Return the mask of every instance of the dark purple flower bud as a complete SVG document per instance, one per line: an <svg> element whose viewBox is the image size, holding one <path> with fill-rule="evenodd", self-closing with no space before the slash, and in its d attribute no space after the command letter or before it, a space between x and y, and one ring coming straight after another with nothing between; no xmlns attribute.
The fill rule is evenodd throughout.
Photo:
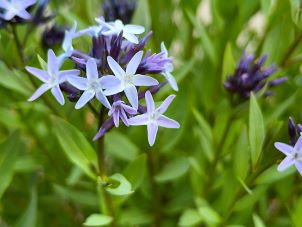
<svg viewBox="0 0 302 227"><path fill-rule="evenodd" d="M129 24L131 20L136 7L136 2L132 0L105 0L102 6L104 14L105 20L108 21L114 21L117 19L121 20L124 24Z"/></svg>
<svg viewBox="0 0 302 227"><path fill-rule="evenodd" d="M110 52L110 56L117 61L118 61L118 57L121 51L121 47L123 39L123 35L122 31L119 35L119 36L112 37L111 42Z"/></svg>
<svg viewBox="0 0 302 227"><path fill-rule="evenodd" d="M138 94L138 98L139 100L145 98L145 93L148 91L152 92L151 93L151 94L155 94L160 91L160 89L164 87L167 83L167 81L166 81L164 82L163 82L155 86L153 86L150 88L143 91Z"/></svg>
<svg viewBox="0 0 302 227"><path fill-rule="evenodd" d="M293 145L295 145L297 137L297 130L296 125L292 117L289 117L288 124L288 131L290 139L290 143Z"/></svg>
<svg viewBox="0 0 302 227"><path fill-rule="evenodd" d="M46 49L52 48L57 45L61 45L63 41L65 34L65 29L61 27L55 25L50 28L46 28L43 33L42 36L42 44Z"/></svg>
<svg viewBox="0 0 302 227"><path fill-rule="evenodd" d="M137 70L137 73L142 74L157 74L162 72L165 68L166 64L171 63L172 61L172 60L164 55L166 54L162 52L158 54L154 54L150 56L150 51L148 51L139 66Z"/></svg>
<svg viewBox="0 0 302 227"><path fill-rule="evenodd" d="M274 87L279 85L287 81L288 81L288 77L282 77L278 78L269 82L268 85L270 87Z"/></svg>
<svg viewBox="0 0 302 227"><path fill-rule="evenodd" d="M277 67L273 65L263 69L263 65L267 57L266 55L262 56L256 61L253 55L248 56L244 52L239 63L233 75L230 75L224 83L224 86L226 90L233 94L237 94L241 99L248 99L251 92L257 93L264 88L267 83L269 88L270 87L276 86L284 82L286 80L282 77L272 81L268 83L267 80L273 73L277 71ZM269 96L274 94L269 91L264 92L264 96Z"/></svg>
<svg viewBox="0 0 302 227"><path fill-rule="evenodd" d="M114 126L114 122L112 117L110 118L109 118L105 121L101 127L98 132L93 139L93 141L95 141L100 138L104 136L106 132L110 131Z"/></svg>
<svg viewBox="0 0 302 227"><path fill-rule="evenodd" d="M76 88L69 84L69 83L66 82L61 84L60 85L61 90L67 93L68 95L67 94L68 99L72 102L76 102L80 97L81 96L81 92Z"/></svg>

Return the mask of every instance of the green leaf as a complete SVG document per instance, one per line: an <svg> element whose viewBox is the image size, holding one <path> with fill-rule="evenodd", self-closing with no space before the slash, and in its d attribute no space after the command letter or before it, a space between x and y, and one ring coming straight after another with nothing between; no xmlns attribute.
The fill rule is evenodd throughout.
<svg viewBox="0 0 302 227"><path fill-rule="evenodd" d="M123 175L117 173L109 177L108 185L105 188L108 192L114 195L119 196L125 196L133 193L132 187L130 183Z"/></svg>
<svg viewBox="0 0 302 227"><path fill-rule="evenodd" d="M63 150L70 161L81 169L90 177L93 179L97 179L95 173L93 173L92 168L96 169L97 164L97 158L96 153L93 148L81 132L75 127L64 120L57 117L53 117L54 127L54 132Z"/></svg>
<svg viewBox="0 0 302 227"><path fill-rule="evenodd" d="M263 221L258 215L254 214L253 215L254 226L257 227L265 227L265 225Z"/></svg>
<svg viewBox="0 0 302 227"><path fill-rule="evenodd" d="M130 141L128 137L118 132L114 131L111 132L107 134L106 133L105 142L106 152L116 157L126 161L130 161L134 160L137 156L139 152L139 150L135 144ZM113 142L113 141L117 141L118 142Z"/></svg>
<svg viewBox="0 0 302 227"><path fill-rule="evenodd" d="M105 226L110 224L111 222L112 224L113 219L112 217L100 214L91 214L85 221L83 224L85 226Z"/></svg>
<svg viewBox="0 0 302 227"><path fill-rule="evenodd" d="M231 73L234 72L235 66L236 68L236 63L233 56L232 51L231 43L227 43L224 53L223 61L223 65L222 78L222 82L224 82Z"/></svg>
<svg viewBox="0 0 302 227"><path fill-rule="evenodd" d="M183 157L180 157L176 159L164 166L162 170L155 176L155 180L158 182L165 182L170 181L182 176L188 171L189 167L189 162L187 158Z"/></svg>
<svg viewBox="0 0 302 227"><path fill-rule="evenodd" d="M178 223L179 226L193 226L197 225L201 223L202 219L199 213L196 209L186 209L182 214Z"/></svg>
<svg viewBox="0 0 302 227"><path fill-rule="evenodd" d="M255 166L261 153L263 144L264 142L265 134L264 123L262 114L261 110L258 105L256 98L252 92L251 95L250 100L249 121L249 141L251 153L251 158L253 166L254 168Z"/></svg>
<svg viewBox="0 0 302 227"><path fill-rule="evenodd" d="M18 222L15 226L16 227L29 227L38 226L36 225L37 219L37 205L38 201L37 196L36 186L34 186L31 191L31 195L30 202L26 210Z"/></svg>
<svg viewBox="0 0 302 227"><path fill-rule="evenodd" d="M20 136L18 132L13 132L4 143L0 144L0 195L0 199L3 195L3 194L11 182L13 177L15 165L18 157L18 153L19 153L21 149Z"/></svg>
<svg viewBox="0 0 302 227"><path fill-rule="evenodd" d="M293 166L289 168L284 171L280 172L277 169L277 165L273 165L258 176L256 180L255 179L256 184L270 184L278 181L296 172L296 170Z"/></svg>
<svg viewBox="0 0 302 227"><path fill-rule="evenodd" d="M196 198L196 204L199 214L201 217L203 222L207 224L207 226L212 226L212 225L216 226L221 222L221 218L217 212L211 207L209 205L204 199L200 198Z"/></svg>
<svg viewBox="0 0 302 227"><path fill-rule="evenodd" d="M290 0L291 10L291 14L293 22L301 29L302 29L302 4L301 0Z"/></svg>
<svg viewBox="0 0 302 227"><path fill-rule="evenodd" d="M37 56L38 58L39 63L42 69L47 71L47 64L43 58L38 54Z"/></svg>
<svg viewBox="0 0 302 227"><path fill-rule="evenodd" d="M146 171L146 154L143 154L139 156L128 165L124 172L125 177L128 179L131 184L133 188L133 190L136 190L141 184L144 178Z"/></svg>

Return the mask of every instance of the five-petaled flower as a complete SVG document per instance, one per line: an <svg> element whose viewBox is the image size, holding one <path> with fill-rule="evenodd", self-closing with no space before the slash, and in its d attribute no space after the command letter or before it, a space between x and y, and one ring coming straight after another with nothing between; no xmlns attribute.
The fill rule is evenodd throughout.
<svg viewBox="0 0 302 227"><path fill-rule="evenodd" d="M108 108L112 108L107 98L104 94L104 89L106 89L107 95L112 95L116 93L115 88L120 82L116 77L111 75L99 77L96 61L91 57L86 64L86 70L87 78L76 76L72 76L67 79L69 83L80 90L84 91L82 95L76 104L75 108L78 109L82 108L83 106L96 96L96 97L102 104Z"/></svg>
<svg viewBox="0 0 302 227"><path fill-rule="evenodd" d="M119 117L127 127L129 126L129 122L127 114L131 115L135 115L137 112L137 110L127 105L122 100L118 100L113 103L111 108L109 112L108 113L109 116L112 116L114 124L117 128L119 125Z"/></svg>
<svg viewBox="0 0 302 227"><path fill-rule="evenodd" d="M143 26L129 24L125 26L121 20L116 20L113 22L109 22L107 23L103 21L105 20L98 18L96 18L96 21L100 24L107 28L107 30L102 32L102 34L106 36L117 35L123 32L123 37L130 42L136 44L140 43L139 42L138 38L135 36L144 33L145 29Z"/></svg>
<svg viewBox="0 0 302 227"><path fill-rule="evenodd" d="M149 76L142 75L138 74L136 74L137 69L141 61L143 55L143 51L139 51L139 52L135 54L128 64L125 72L121 67L112 57L108 56L107 60L110 67L114 74L120 81L120 83L118 87L116 87L116 92L119 92L124 91L126 96L128 99L131 105L136 109L138 108L138 95L136 86L152 86L157 85L159 84L157 80ZM107 91L105 91L105 95L109 95Z"/></svg>
<svg viewBox="0 0 302 227"><path fill-rule="evenodd" d="M278 171L282 171L288 168L293 165L295 165L295 166L301 175L302 175L302 136L301 134L298 140L294 146L291 146L287 144L283 143L277 142L274 144L277 149L286 155L286 156L283 161L279 164L278 169Z"/></svg>
<svg viewBox="0 0 302 227"><path fill-rule="evenodd" d="M23 19L28 20L32 18L32 17L26 10L28 7L36 3L36 0L10 0L12 1L6 0L1 0L0 3L0 9L1 7L4 11L4 13L0 13L0 17L8 21L17 16Z"/></svg>
<svg viewBox="0 0 302 227"><path fill-rule="evenodd" d="M151 94L149 90L145 93L145 97L147 108L147 112L141 115L138 115L134 117L129 119L130 126L131 125L147 125L148 137L148 141L151 147L154 143L155 142L156 136L158 130L158 126L159 126L167 128L179 128L180 126L178 122L167 117L162 114L167 110L167 109L175 97L175 95L171 95L167 97L159 107L155 109L155 105Z"/></svg>
<svg viewBox="0 0 302 227"><path fill-rule="evenodd" d="M61 65L60 62L52 50L48 50L48 58L47 71L27 66L26 70L33 75L43 82L44 82L44 84L38 88L36 92L27 100L29 101L33 101L38 98L44 93L50 89L53 95L56 99L63 106L65 102L64 97L61 90L59 84L64 83L69 76L76 76L80 74L80 70L69 70L59 71Z"/></svg>

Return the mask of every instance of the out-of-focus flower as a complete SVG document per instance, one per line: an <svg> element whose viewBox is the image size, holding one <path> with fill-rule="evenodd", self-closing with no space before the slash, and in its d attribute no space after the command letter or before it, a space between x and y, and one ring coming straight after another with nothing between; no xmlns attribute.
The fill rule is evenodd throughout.
<svg viewBox="0 0 302 227"><path fill-rule="evenodd" d="M95 60L91 58L88 61L86 65L86 72L87 78L76 76L72 76L67 79L69 83L78 89L84 91L82 95L76 104L75 108L78 109L82 108L83 106L96 96L96 97L102 104L108 108L112 108L108 100L104 94L103 89L106 89L107 95L111 95L115 94L115 91L111 89L114 88L119 84L119 80L113 76L103 76L100 78Z"/></svg>
<svg viewBox="0 0 302 227"><path fill-rule="evenodd" d="M113 103L111 108L109 112L108 113L109 116L112 116L114 124L117 128L119 125L119 117L127 127L128 125L129 127L129 122L127 114L131 115L135 115L137 112L138 111L134 108L127 105L122 100L118 100Z"/></svg>
<svg viewBox="0 0 302 227"><path fill-rule="evenodd" d="M290 138L290 142L292 146L294 146L298 139L302 131L302 125L300 124L298 124L296 125L292 117L289 117L288 124L288 133Z"/></svg>
<svg viewBox="0 0 302 227"><path fill-rule="evenodd" d="M64 105L65 101L59 85L65 82L68 76L75 76L79 75L80 71L78 70L69 70L59 71L60 67L60 64L58 63L58 59L52 50L48 50L48 65L47 63L48 68L47 71L27 66L26 70L44 83L43 85L39 87L35 93L27 100L29 101L33 101L41 96L42 94L51 89L52 94L61 105Z"/></svg>
<svg viewBox="0 0 302 227"><path fill-rule="evenodd" d="M293 146L288 145L288 144L277 142L274 144L276 148L284 154L286 155L286 156L283 161L279 164L278 169L278 171L283 171L293 165L295 165L296 168L299 172L301 176L302 174L302 136L300 135L295 145Z"/></svg>
<svg viewBox="0 0 302 227"><path fill-rule="evenodd" d="M0 14L0 17L8 21L12 19L16 16L17 16L23 19L28 20L32 18L31 14L26 10L29 6L34 5L36 2L36 0L10 0L12 1L5 0L1 0L0 3L0 8L4 10L4 12Z"/></svg>
<svg viewBox="0 0 302 227"><path fill-rule="evenodd" d="M136 7L136 2L132 0L105 0L102 6L103 8L104 16L106 21L113 21L117 19L121 20L122 22L126 24L130 23L131 20Z"/></svg>
<svg viewBox="0 0 302 227"><path fill-rule="evenodd" d="M73 40L76 36L77 38L76 28L77 30L77 23L78 22L74 21L74 25L73 26L69 31L67 30L65 31L65 35L64 40L62 46L62 47L65 52L66 57L67 57L71 56L72 52L74 49L72 43Z"/></svg>
<svg viewBox="0 0 302 227"><path fill-rule="evenodd" d="M241 98L245 99L250 97L250 93L252 92L256 93L262 89L267 84L267 80L273 73L277 71L277 67L273 65L266 68L262 67L266 59L266 55L262 56L261 58L256 61L253 55L249 55L249 56L244 53L233 75L229 76L224 84L224 86L230 93L239 95ZM286 80L282 79L281 81L279 77L277 80L270 81L268 84L271 87L278 85Z"/></svg>
<svg viewBox="0 0 302 227"><path fill-rule="evenodd" d="M117 20L113 22L104 22L103 19L97 18L96 17L96 21L100 24L107 28L107 30L103 31L102 32L103 35L108 36L114 35L118 35L122 32L123 33L123 37L130 42L136 44L140 43L139 42L138 38L135 36L144 33L145 29L143 26L129 24L125 25L123 23L121 20Z"/></svg>
<svg viewBox="0 0 302 227"><path fill-rule="evenodd" d="M57 15L55 14L45 15L46 9L49 3L49 0L39 0L37 4L37 8L35 12L33 14L32 22L36 25L43 24L54 18Z"/></svg>
<svg viewBox="0 0 302 227"><path fill-rule="evenodd" d="M116 91L119 92L124 91L126 96L128 99L131 105L136 109L138 108L138 95L136 86L152 86L157 85L159 84L157 80L149 76L142 75L138 74L136 74L137 69L141 61L143 55L143 51L139 51L141 52L136 53L133 57L128 64L125 72L121 67L113 58L109 56L107 60L110 67L115 76L119 79L121 83L117 88L116 86ZM108 95L106 91L105 93L107 95Z"/></svg>
<svg viewBox="0 0 302 227"><path fill-rule="evenodd" d="M175 97L175 95L171 95L167 97L164 101L159 107L155 109L155 105L151 94L148 90L145 95L145 97L147 108L147 112L141 115L138 115L134 117L129 119L130 126L131 125L147 125L148 137L148 141L151 147L154 143L156 138L156 135L158 130L158 126L164 127L167 128L179 128L180 126L178 122L167 117L162 114L167 110L167 109Z"/></svg>
<svg viewBox="0 0 302 227"><path fill-rule="evenodd" d="M64 37L65 31L66 30L62 28L55 25L53 26L45 29L42 35L42 45L46 48L51 48L57 45L58 45L62 44Z"/></svg>

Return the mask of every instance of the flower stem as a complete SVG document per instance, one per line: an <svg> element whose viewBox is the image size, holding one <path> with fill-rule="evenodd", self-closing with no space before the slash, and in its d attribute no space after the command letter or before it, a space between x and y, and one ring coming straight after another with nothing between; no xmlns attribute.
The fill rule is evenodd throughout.
<svg viewBox="0 0 302 227"><path fill-rule="evenodd" d="M285 54L283 58L280 63L280 66L283 67L286 65L287 65L288 61L292 54L298 46L300 43L302 39L302 33L299 33L298 37L297 35L296 37Z"/></svg>

